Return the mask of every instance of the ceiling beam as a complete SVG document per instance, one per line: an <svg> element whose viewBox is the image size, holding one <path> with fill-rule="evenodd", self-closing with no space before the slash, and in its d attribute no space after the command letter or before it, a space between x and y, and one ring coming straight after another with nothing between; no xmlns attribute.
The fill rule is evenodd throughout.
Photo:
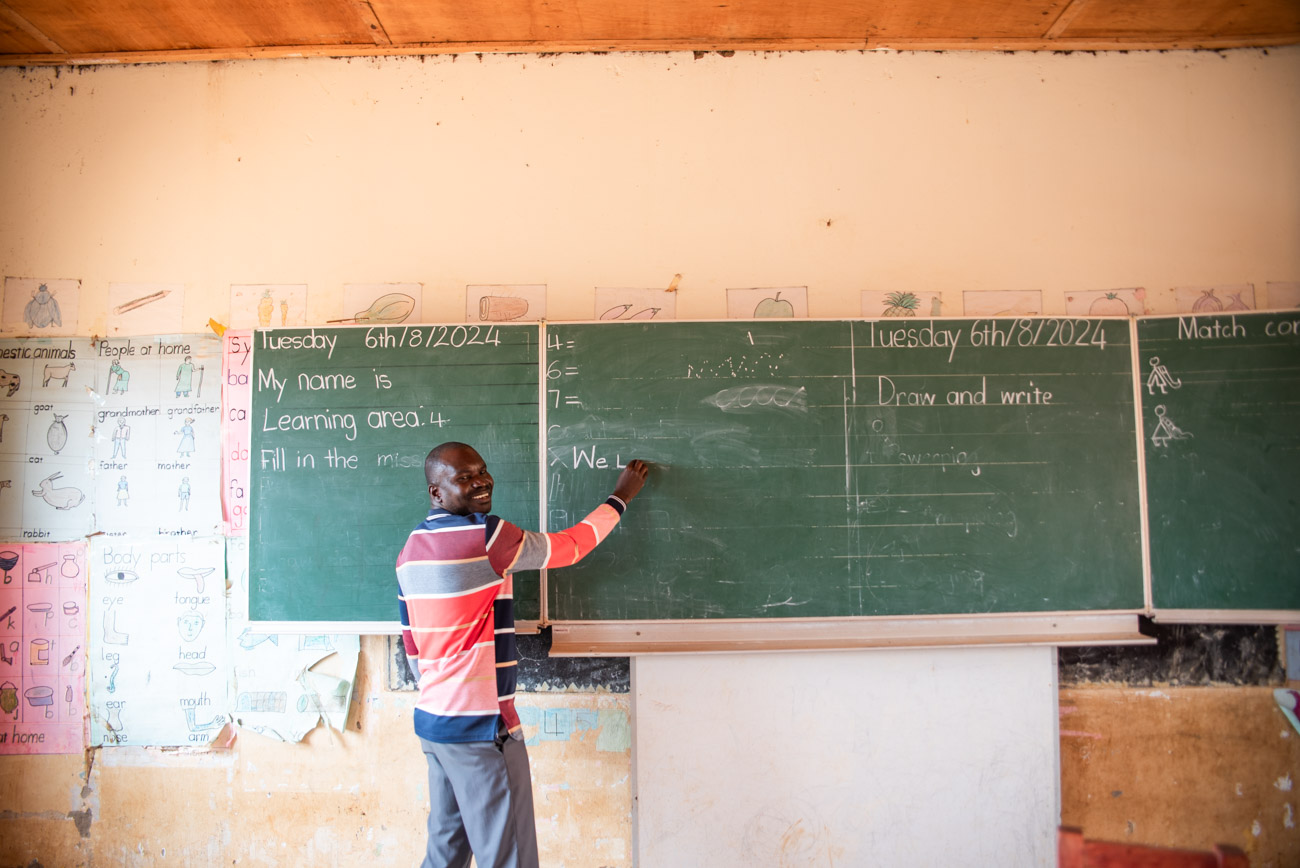
<svg viewBox="0 0 1300 868"><path fill-rule="evenodd" d="M677 39L650 40L466 42L316 46L271 46L267 47L114 52L81 55L59 54L0 55L0 66L111 65L289 58L515 53L537 54L643 52L714 52L875 51L1075 51L1218 50L1300 44L1300 32L1206 38L1197 34L1156 40L1115 38L1097 39L1000 38L888 39L683 40Z"/></svg>

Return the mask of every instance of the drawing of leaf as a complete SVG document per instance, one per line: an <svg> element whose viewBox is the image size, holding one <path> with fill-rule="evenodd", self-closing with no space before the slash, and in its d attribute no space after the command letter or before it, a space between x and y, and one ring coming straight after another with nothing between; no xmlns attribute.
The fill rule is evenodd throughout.
<svg viewBox="0 0 1300 868"><path fill-rule="evenodd" d="M603 313L599 318L601 320L611 320L618 319L625 312L632 307L632 304L615 305Z"/></svg>
<svg viewBox="0 0 1300 868"><path fill-rule="evenodd" d="M402 293L389 293L376 299L367 310L355 313L355 322L360 323L399 323L405 320L413 311L415 304L415 299Z"/></svg>

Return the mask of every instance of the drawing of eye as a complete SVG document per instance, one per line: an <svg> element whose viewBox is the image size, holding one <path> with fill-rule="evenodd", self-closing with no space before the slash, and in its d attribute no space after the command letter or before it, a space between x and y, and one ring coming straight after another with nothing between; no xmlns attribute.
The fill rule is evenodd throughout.
<svg viewBox="0 0 1300 868"><path fill-rule="evenodd" d="M130 570L117 570L115 571L109 571L105 576L105 580L111 583L118 584L125 584L133 582L138 579L138 574Z"/></svg>

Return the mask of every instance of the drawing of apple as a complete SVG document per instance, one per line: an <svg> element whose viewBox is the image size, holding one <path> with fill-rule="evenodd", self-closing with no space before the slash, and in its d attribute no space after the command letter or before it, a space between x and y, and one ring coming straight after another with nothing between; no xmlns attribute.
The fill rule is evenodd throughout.
<svg viewBox="0 0 1300 868"><path fill-rule="evenodd" d="M773 318L788 318L794 316L794 309L792 304L788 301L780 298L781 293L777 292L774 298L766 298L759 302L754 311L754 317Z"/></svg>

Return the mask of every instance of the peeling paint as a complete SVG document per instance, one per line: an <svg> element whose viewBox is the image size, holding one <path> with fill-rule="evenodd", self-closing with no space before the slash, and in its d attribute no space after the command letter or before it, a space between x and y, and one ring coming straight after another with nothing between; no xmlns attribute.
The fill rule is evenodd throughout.
<svg viewBox="0 0 1300 868"><path fill-rule="evenodd" d="M609 752L623 752L630 751L631 743L631 734L630 723L627 713L621 709L603 709L598 714L599 730L596 746L598 751Z"/></svg>

